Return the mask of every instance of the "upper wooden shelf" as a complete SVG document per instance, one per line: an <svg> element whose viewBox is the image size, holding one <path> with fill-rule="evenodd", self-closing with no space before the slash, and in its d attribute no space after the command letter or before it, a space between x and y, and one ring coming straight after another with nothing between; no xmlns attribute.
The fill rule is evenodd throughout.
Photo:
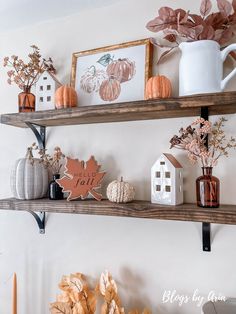
<svg viewBox="0 0 236 314"><path fill-rule="evenodd" d="M1 123L18 127L27 127L26 122L30 122L42 126L53 126L98 123L115 122L153 119L172 118L192 116L199 116L201 107L209 106L209 115L236 113L236 92L224 92L226 93L205 94L166 99L145 100L139 101L102 105L72 108L57 110L40 111L31 113L22 113L4 114L0 116L0 121Z"/></svg>
<svg viewBox="0 0 236 314"><path fill-rule="evenodd" d="M117 216L139 218L144 218L166 220L188 221L213 223L222 224L236 224L236 205L223 205L218 208L204 208L198 207L194 204L186 204L175 206L168 206L152 204L146 201L135 201L131 203L121 204L112 203L106 200L103 200L99 202L95 200L73 201L69 202L65 200L52 201L47 199L41 199L28 201L26 200L19 200L12 198L0 200L0 210L15 210L37 212L62 213L85 214L94 215Z"/></svg>

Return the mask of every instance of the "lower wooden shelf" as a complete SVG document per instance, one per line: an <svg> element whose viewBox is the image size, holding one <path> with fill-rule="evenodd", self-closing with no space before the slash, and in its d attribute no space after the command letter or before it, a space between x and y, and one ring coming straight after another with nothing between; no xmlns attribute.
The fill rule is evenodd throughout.
<svg viewBox="0 0 236 314"><path fill-rule="evenodd" d="M222 205L218 208L204 208L198 207L194 204L187 203L182 205L174 206L166 206L153 204L147 201L135 201L131 203L121 204L112 203L107 200L103 200L99 202L95 200L73 201L69 202L65 200L52 201L47 199L29 200L19 200L12 198L0 200L0 210L14 210L34 212L63 213L97 215L114 216L140 218L144 218L166 220L188 221L224 224L236 224L236 205Z"/></svg>

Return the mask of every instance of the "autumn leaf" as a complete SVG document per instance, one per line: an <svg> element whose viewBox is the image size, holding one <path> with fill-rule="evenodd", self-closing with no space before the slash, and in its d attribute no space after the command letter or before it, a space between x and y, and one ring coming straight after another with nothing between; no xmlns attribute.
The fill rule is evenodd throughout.
<svg viewBox="0 0 236 314"><path fill-rule="evenodd" d="M76 303L74 307L73 308L72 314L87 314L86 311L83 307L81 303Z"/></svg>
<svg viewBox="0 0 236 314"><path fill-rule="evenodd" d="M60 283L59 284L59 288L64 291L68 291L70 288L69 281L70 283L69 276L63 276Z"/></svg>
<svg viewBox="0 0 236 314"><path fill-rule="evenodd" d="M78 293L82 291L83 289L83 278L81 274L79 273L75 273L77 274L72 274L69 276L63 276L61 281L59 285L59 288L64 291L71 294L71 296L74 295L70 293Z"/></svg>
<svg viewBox="0 0 236 314"><path fill-rule="evenodd" d="M50 305L50 310L51 314L73 314L71 308L69 304L61 302L55 302Z"/></svg>
<svg viewBox="0 0 236 314"><path fill-rule="evenodd" d="M95 292L91 291L87 291L87 305L90 311L90 313L95 313L96 309L96 302L97 304L96 296Z"/></svg>
<svg viewBox="0 0 236 314"><path fill-rule="evenodd" d="M225 24L226 20L224 16L219 12L215 13L213 13L207 16L206 20L205 18L205 23L208 25L212 26L215 30L222 29L224 24Z"/></svg>
<svg viewBox="0 0 236 314"><path fill-rule="evenodd" d="M196 25L202 25L204 22L203 18L199 15L195 14L189 14L189 17L192 22Z"/></svg>
<svg viewBox="0 0 236 314"><path fill-rule="evenodd" d="M166 7L161 7L158 12L160 14L156 18L150 21L146 26L150 31L154 32L158 32L165 29L169 28L173 28L176 29L177 27L177 16L176 12L172 8Z"/></svg>
<svg viewBox="0 0 236 314"><path fill-rule="evenodd" d="M100 277L99 284L99 288L100 292L104 297L105 295L106 291L111 285L112 291L113 289L116 294L117 292L117 286L111 275L108 271L105 271L105 273L102 273Z"/></svg>
<svg viewBox="0 0 236 314"><path fill-rule="evenodd" d="M57 298L57 302L71 303L69 302L71 302L70 295L68 292L69 291L63 291L62 294L58 295Z"/></svg>
<svg viewBox="0 0 236 314"><path fill-rule="evenodd" d="M113 299L109 305L108 310L108 314L120 314L119 308L115 301Z"/></svg>
<svg viewBox="0 0 236 314"><path fill-rule="evenodd" d="M69 282L70 290L76 293L80 293L83 289L83 283L81 279L78 275L71 274L69 278Z"/></svg>
<svg viewBox="0 0 236 314"><path fill-rule="evenodd" d="M231 14L232 8L233 8L231 3L229 1L225 0L217 0L217 5L219 9L223 16L227 17Z"/></svg>
<svg viewBox="0 0 236 314"><path fill-rule="evenodd" d="M163 58L166 56L177 47L175 46L176 47L171 47L171 48L165 51L161 54L157 63L158 64L160 64Z"/></svg>
<svg viewBox="0 0 236 314"><path fill-rule="evenodd" d="M200 34L199 39L203 40L206 39L210 40L214 39L215 33L215 32L212 26L208 25L206 25L203 29L203 30Z"/></svg>
<svg viewBox="0 0 236 314"><path fill-rule="evenodd" d="M226 44L234 35L234 28L232 27L233 28L229 28L223 31L222 34L220 41L219 39L219 44L222 45Z"/></svg>
<svg viewBox="0 0 236 314"><path fill-rule="evenodd" d="M90 193L96 200L101 200L102 195L96 192L95 190L100 187L101 181L105 174L106 173L100 171L100 167L92 155L89 160L85 163L76 159L66 158L65 174L62 178L57 180L57 183L63 188L63 192L69 192L68 201L79 198L85 199Z"/></svg>
<svg viewBox="0 0 236 314"><path fill-rule="evenodd" d="M203 18L207 16L210 12L212 7L212 4L210 0L202 0L200 8L200 12L203 17Z"/></svg>
<svg viewBox="0 0 236 314"><path fill-rule="evenodd" d="M164 37L162 38L170 42L176 42L176 35L174 34L169 34Z"/></svg>

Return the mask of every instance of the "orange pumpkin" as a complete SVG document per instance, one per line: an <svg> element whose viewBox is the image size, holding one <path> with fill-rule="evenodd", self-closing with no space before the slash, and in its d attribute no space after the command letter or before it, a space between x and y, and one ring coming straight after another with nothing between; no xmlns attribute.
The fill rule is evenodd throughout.
<svg viewBox="0 0 236 314"><path fill-rule="evenodd" d="M57 89L55 93L55 107L58 109L72 107L76 107L77 105L77 94L74 88L67 85L63 85Z"/></svg>
<svg viewBox="0 0 236 314"><path fill-rule="evenodd" d="M116 79L111 77L108 79L103 81L100 87L99 92L101 99L105 101L112 101L118 98L120 94L121 90L121 86L119 81Z"/></svg>
<svg viewBox="0 0 236 314"><path fill-rule="evenodd" d="M135 74L135 62L133 62L126 58L122 59L119 59L114 61L108 65L107 69L107 73L109 76L113 76L115 78L121 83L131 80Z"/></svg>
<svg viewBox="0 0 236 314"><path fill-rule="evenodd" d="M171 97L172 92L172 88L170 80L167 77L160 75L152 77L148 80L148 81L146 85L145 95L145 99L163 98L167 98Z"/></svg>

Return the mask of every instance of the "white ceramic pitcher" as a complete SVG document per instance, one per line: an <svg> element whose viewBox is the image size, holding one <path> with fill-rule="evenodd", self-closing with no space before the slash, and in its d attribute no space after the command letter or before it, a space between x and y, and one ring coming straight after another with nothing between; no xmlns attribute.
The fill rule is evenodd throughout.
<svg viewBox="0 0 236 314"><path fill-rule="evenodd" d="M223 80L223 62L225 61L226 57L231 51L236 50L236 44L231 44L222 51L220 49L220 45L216 42L212 40L200 40L200 41L180 43L180 47L182 54L179 67L179 94L180 96L196 94L220 92L223 91L228 82L236 73L236 68L225 78Z"/></svg>

